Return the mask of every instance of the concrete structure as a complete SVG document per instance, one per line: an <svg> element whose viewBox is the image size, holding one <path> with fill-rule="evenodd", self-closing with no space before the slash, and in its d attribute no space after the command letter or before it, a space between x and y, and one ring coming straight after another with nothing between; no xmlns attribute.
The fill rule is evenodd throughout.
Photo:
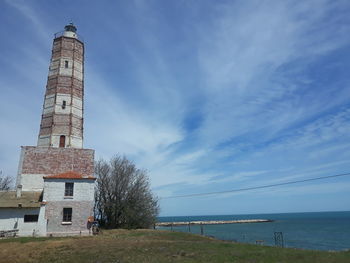
<svg viewBox="0 0 350 263"><path fill-rule="evenodd" d="M8 230L19 229L19 235L57 235L88 234L87 221L93 214L94 186L94 150L88 149L83 149L83 123L84 69L84 44L76 33L76 27L72 24L65 26L65 31L55 34L44 101L40 128L37 146L22 146L17 177L17 191L0 192L0 230Z"/></svg>
<svg viewBox="0 0 350 263"><path fill-rule="evenodd" d="M0 230L10 230L17 229L19 230L18 235L24 236L33 235L46 235L46 230L45 207L41 202L42 192L21 192L17 193L17 191L5 191L0 193Z"/></svg>

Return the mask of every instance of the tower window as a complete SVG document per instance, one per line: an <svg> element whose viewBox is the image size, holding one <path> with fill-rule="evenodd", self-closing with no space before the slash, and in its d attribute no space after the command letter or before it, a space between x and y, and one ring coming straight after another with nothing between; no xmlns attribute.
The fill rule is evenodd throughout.
<svg viewBox="0 0 350 263"><path fill-rule="evenodd" d="M63 135L60 136L59 147L63 147L64 149L65 145L65 136Z"/></svg>
<svg viewBox="0 0 350 263"><path fill-rule="evenodd" d="M71 197L73 196L74 188L74 183L65 183L65 197Z"/></svg>
<svg viewBox="0 0 350 263"><path fill-rule="evenodd" d="M65 68L68 68L69 66L69 61L67 60L65 60Z"/></svg>
<svg viewBox="0 0 350 263"><path fill-rule="evenodd" d="M66 102L67 101L63 100L62 105L62 109L65 109L66 107Z"/></svg>
<svg viewBox="0 0 350 263"><path fill-rule="evenodd" d="M72 208L63 208L63 218L62 222L71 222L72 220Z"/></svg>

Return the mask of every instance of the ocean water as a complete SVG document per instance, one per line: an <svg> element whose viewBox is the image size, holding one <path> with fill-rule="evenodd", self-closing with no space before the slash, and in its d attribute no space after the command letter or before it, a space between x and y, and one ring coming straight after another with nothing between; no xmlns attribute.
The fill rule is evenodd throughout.
<svg viewBox="0 0 350 263"><path fill-rule="evenodd" d="M256 244L256 240L263 240L264 245L275 246L274 232L282 232L285 247L319 250L333 250L337 251L350 249L350 211L345 212L326 212L304 213L263 214L237 215L194 216L159 217L159 222L173 222L186 221L209 220L224 220L247 219L271 219L275 222L265 223L231 224L217 225L204 225L204 235L212 236L218 239ZM174 231L192 232L200 235L200 226L191 225L190 229L186 226L173 227ZM170 227L158 227L158 229L170 229Z"/></svg>

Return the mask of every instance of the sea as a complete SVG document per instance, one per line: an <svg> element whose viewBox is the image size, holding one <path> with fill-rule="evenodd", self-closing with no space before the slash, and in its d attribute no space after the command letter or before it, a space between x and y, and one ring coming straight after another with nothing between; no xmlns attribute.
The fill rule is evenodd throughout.
<svg viewBox="0 0 350 263"><path fill-rule="evenodd" d="M214 237L218 239L243 243L260 244L274 246L282 246L292 248L296 248L314 250L341 251L350 249L350 210L343 212L319 212L297 213L261 214L237 215L220 215L198 216L184 216L158 217L159 222L168 222L218 220L262 219L270 219L274 222L262 223L227 224L217 225L203 225L203 235ZM198 224L189 226L177 226L172 227L172 231L192 232L190 233L201 234L201 228ZM157 227L157 229L166 229L170 230L170 227Z"/></svg>

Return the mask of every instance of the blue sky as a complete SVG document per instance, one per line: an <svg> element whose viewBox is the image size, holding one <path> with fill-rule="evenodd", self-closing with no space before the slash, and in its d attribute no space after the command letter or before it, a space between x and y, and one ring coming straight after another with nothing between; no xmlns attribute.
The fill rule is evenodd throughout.
<svg viewBox="0 0 350 263"><path fill-rule="evenodd" d="M109 158L117 153L127 156L149 172L152 188L159 197L235 189L350 172L350 5L349 1L322 0L308 1L199 1L193 0L163 1L159 0L137 1L34 1L0 0L0 32L1 36L0 77L1 102L0 107L1 136L0 141L0 169L7 175L16 175L21 145L36 145L39 128L53 35L73 20L85 42L85 148L96 149L96 158ZM171 199L161 199L161 215L196 215L350 210L350 176L273 188L212 196Z"/></svg>

